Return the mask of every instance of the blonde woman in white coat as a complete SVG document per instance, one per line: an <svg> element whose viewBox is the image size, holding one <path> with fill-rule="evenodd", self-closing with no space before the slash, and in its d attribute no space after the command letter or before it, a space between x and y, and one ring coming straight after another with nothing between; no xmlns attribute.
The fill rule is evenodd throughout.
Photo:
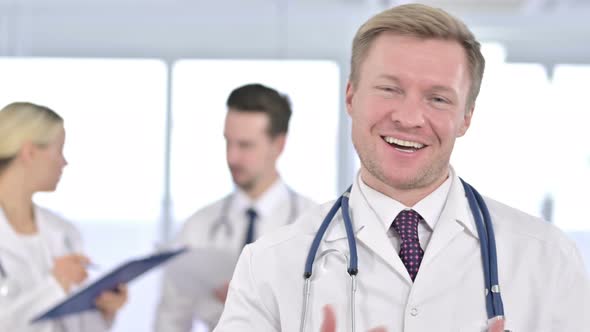
<svg viewBox="0 0 590 332"><path fill-rule="evenodd" d="M33 193L55 190L63 169L67 164L63 154L65 134L62 118L49 108L29 103L13 103L0 110L0 331L25 332L75 332L105 331L111 326L117 312L127 300L127 291L124 285L117 290L103 293L96 301L98 311L74 314L61 319L30 324L32 319L65 297L87 278L86 266L91 262L82 252L80 233L69 223L53 213L34 204L32 200Z"/></svg>

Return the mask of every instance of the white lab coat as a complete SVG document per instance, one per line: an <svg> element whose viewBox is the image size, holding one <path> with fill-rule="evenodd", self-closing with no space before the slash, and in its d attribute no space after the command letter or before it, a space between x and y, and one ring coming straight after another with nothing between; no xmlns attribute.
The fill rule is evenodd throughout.
<svg viewBox="0 0 590 332"><path fill-rule="evenodd" d="M244 243L247 225L246 216L244 212L252 204L243 192L238 191L198 211L187 220L179 234L175 244L197 248L226 249L233 256L233 262L236 262ZM213 293L206 297L196 297L190 294L174 283L174 278L169 276L170 269L166 269L163 282L161 299L156 312L155 327L155 332L186 332L191 331L195 319L199 319L212 327L216 324L223 310L223 304L215 298ZM310 208L317 207L315 203L305 197L291 191L280 178L253 204L259 212L256 231L258 235L264 234L292 222L289 218L296 217ZM194 262L194 268L205 268ZM225 280L219 280L220 287ZM224 223L219 227L222 218Z"/></svg>
<svg viewBox="0 0 590 332"><path fill-rule="evenodd" d="M485 307L483 271L477 232L459 179L454 177L447 201L426 250L417 278L413 283L379 220L358 189L358 182L353 187L350 199L351 212L358 245L358 289L356 297L356 332L364 332L373 327L384 326L390 332L423 332L437 331L468 332L485 331L487 317ZM499 274L506 319L506 329L517 332L541 332L590 331L590 283L578 251L572 241L550 224L492 200L486 199L493 221L498 250ZM246 331L299 331L302 305L304 263L312 240L321 222L332 204L330 203L304 216L295 223L263 238L243 250L233 275L225 308L215 332ZM319 331L322 320L322 307L328 303L334 306L337 318L337 331L350 331L350 278L347 273L344 255L348 255L347 239L340 212L322 240L314 268L306 331ZM341 253L318 258L329 249L336 249Z"/></svg>
<svg viewBox="0 0 590 332"><path fill-rule="evenodd" d="M52 274L43 267L36 266L28 256L21 242L0 208L0 261L13 290L18 289L12 297L0 299L0 331L21 332L77 332L104 331L108 330L107 323L98 312L90 312L74 315L58 321L47 321L30 324L31 319L65 298L67 295ZM82 245L79 232L72 225L48 210L35 206L35 219L42 242L47 251L48 261L52 258L75 252L82 253Z"/></svg>

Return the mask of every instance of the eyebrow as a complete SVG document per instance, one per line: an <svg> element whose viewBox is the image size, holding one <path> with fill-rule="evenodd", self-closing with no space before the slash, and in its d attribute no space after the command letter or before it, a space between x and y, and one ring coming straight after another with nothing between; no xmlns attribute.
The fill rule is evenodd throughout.
<svg viewBox="0 0 590 332"><path fill-rule="evenodd" d="M400 83L400 79L397 77L393 75L387 74L381 74L376 78L381 79L386 79L394 82L399 84Z"/></svg>
<svg viewBox="0 0 590 332"><path fill-rule="evenodd" d="M431 87L431 90L440 90L449 91L453 91L455 90L447 86L441 85L435 85Z"/></svg>
<svg viewBox="0 0 590 332"><path fill-rule="evenodd" d="M447 86L441 85L434 85L428 89L429 91L438 92L444 92L451 93L455 96L459 95L458 94L454 89ZM392 81L396 83L397 84L401 84L401 80L396 76L389 74L381 74L376 77L379 79L384 79Z"/></svg>

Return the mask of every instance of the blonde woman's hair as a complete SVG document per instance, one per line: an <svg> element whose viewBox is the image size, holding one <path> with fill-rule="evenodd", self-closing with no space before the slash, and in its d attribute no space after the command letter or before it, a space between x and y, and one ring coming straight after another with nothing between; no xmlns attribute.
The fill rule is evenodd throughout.
<svg viewBox="0 0 590 332"><path fill-rule="evenodd" d="M374 16L361 26L354 37L352 48L350 81L354 84L358 83L359 77L359 70L362 62L366 57L373 42L381 33L388 32L396 34L426 39L438 39L454 41L458 42L464 49L468 60L471 85L467 100L467 107L471 108L474 104L480 89L485 65L485 61L480 49L480 44L475 38L473 34L463 22L443 10L420 4L406 4L388 9Z"/></svg>
<svg viewBox="0 0 590 332"><path fill-rule="evenodd" d="M4 107L0 112L0 172L13 160L20 150L24 143L29 142L39 145L43 145L48 144L55 139L60 131L63 127L63 119L55 112L47 107L27 102L15 102Z"/></svg>

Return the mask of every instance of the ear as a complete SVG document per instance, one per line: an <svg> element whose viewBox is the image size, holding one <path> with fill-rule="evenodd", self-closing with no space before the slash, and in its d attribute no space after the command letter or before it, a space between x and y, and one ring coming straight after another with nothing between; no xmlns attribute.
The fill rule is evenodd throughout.
<svg viewBox="0 0 590 332"><path fill-rule="evenodd" d="M470 109L466 110L465 115L464 113L463 121L458 133L457 137L461 137L464 136L470 126L472 117L475 107L475 105L472 105Z"/></svg>
<svg viewBox="0 0 590 332"><path fill-rule="evenodd" d="M272 138L271 137L276 157L280 156L282 153L286 144L286 134L280 134Z"/></svg>
<svg viewBox="0 0 590 332"><path fill-rule="evenodd" d="M346 94L345 98L347 114L348 113L350 117L352 112L352 107L353 97L354 99L355 88L350 80L348 80L346 88Z"/></svg>
<svg viewBox="0 0 590 332"><path fill-rule="evenodd" d="M17 158L26 163L28 163L32 161L37 151L35 144L29 141L26 141L21 147L17 155Z"/></svg>

